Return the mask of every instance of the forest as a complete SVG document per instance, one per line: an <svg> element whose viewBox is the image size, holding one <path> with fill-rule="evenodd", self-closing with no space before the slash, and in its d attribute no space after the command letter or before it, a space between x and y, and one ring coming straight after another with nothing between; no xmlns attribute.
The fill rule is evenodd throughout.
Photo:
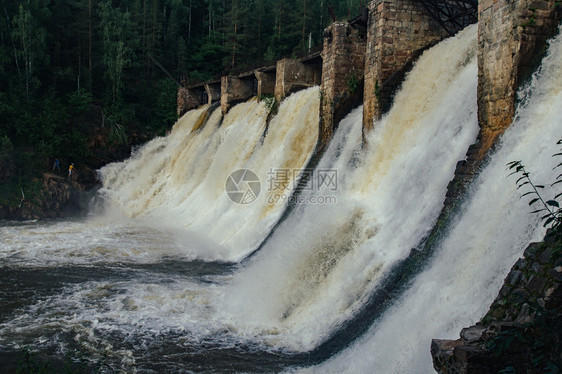
<svg viewBox="0 0 562 374"><path fill-rule="evenodd" d="M344 20L356 17L367 1L360 0L55 0L2 0L0 12L0 183L0 204L18 195L21 186L48 169L54 158L59 158L62 166L71 162L85 163L95 168L115 158L107 155L92 155L96 134L106 133L102 146L108 149L130 149L131 145L164 133L176 120L176 94L178 85L206 80L241 68L296 55L321 46L323 29L335 19Z"/></svg>

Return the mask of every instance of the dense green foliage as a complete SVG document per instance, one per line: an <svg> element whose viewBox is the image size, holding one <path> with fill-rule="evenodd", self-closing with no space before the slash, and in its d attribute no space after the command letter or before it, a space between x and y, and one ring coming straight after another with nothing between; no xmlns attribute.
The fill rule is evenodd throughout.
<svg viewBox="0 0 562 374"><path fill-rule="evenodd" d="M9 174L26 179L48 169L55 157L60 159L63 169L71 162L85 163L91 152L93 135L105 132L109 139L108 146L126 143L134 134L142 139L164 133L176 120L176 94L178 81L194 82L211 78L227 71L302 52L321 45L323 29L331 22L331 8L336 17L343 19L356 17L366 1L358 0L173 0L2 0L0 8L0 172L0 179Z"/></svg>

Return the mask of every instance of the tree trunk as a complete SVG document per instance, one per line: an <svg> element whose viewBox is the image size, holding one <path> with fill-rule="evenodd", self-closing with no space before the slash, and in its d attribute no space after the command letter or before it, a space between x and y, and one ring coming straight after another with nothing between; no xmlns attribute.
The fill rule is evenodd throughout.
<svg viewBox="0 0 562 374"><path fill-rule="evenodd" d="M322 35L324 28L323 20L324 4L324 0L321 0L320 9L320 35Z"/></svg>
<svg viewBox="0 0 562 374"><path fill-rule="evenodd" d="M147 4L147 0L143 0L143 27L142 42L143 56L148 62L148 52L146 26L146 20Z"/></svg>
<svg viewBox="0 0 562 374"><path fill-rule="evenodd" d="M261 18L263 9L262 8L263 5L261 0L258 0L258 32L257 51L257 57L258 61L261 61Z"/></svg>
<svg viewBox="0 0 562 374"><path fill-rule="evenodd" d="M4 4L4 10L6 17L7 21L6 23L10 37L14 53L14 57L16 66L17 67L18 75L22 74L21 73L18 60L17 51L10 26L10 19L6 8Z"/></svg>
<svg viewBox="0 0 562 374"><path fill-rule="evenodd" d="M303 15L302 34L302 40L301 40L303 51L306 47L305 41L306 31L306 0L304 0L303 7Z"/></svg>
<svg viewBox="0 0 562 374"><path fill-rule="evenodd" d="M283 7L283 0L281 1L280 2L278 17L278 40L280 40L281 32L282 28L281 26L281 22Z"/></svg>
<svg viewBox="0 0 562 374"><path fill-rule="evenodd" d="M188 26L188 44L190 44L191 40L191 35L192 17L192 0L190 0L189 5L189 9Z"/></svg>
<svg viewBox="0 0 562 374"><path fill-rule="evenodd" d="M233 69L235 65L235 61L236 43L236 37L237 29L237 25L235 22L234 29L233 45L232 60L232 67Z"/></svg>
<svg viewBox="0 0 562 374"><path fill-rule="evenodd" d="M80 84L81 66L81 43L79 43L79 47L78 62L78 66L77 83L77 91L80 91Z"/></svg>
<svg viewBox="0 0 562 374"><path fill-rule="evenodd" d="M89 71L88 76L90 91L91 93L92 91L92 12L91 14L92 9L92 5L91 0L89 0L88 7L88 18L89 22L88 41L88 60L89 58L88 65Z"/></svg>

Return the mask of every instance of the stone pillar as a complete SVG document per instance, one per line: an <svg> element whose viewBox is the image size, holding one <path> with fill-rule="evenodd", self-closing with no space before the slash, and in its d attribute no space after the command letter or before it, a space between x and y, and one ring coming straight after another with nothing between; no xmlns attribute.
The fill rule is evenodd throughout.
<svg viewBox="0 0 562 374"><path fill-rule="evenodd" d="M546 47L546 40L556 32L561 19L562 9L551 0L480 0L478 9L479 27L478 43L478 117L481 130L479 139L480 141L477 159L481 159L497 138L511 123L515 112L516 92L521 83L526 79L540 63Z"/></svg>
<svg viewBox="0 0 562 374"><path fill-rule="evenodd" d="M298 91L302 89L314 86L319 84L321 73L316 70L314 66L303 63L298 60L285 58L287 59L278 60L276 70L275 98L280 101L291 93Z"/></svg>
<svg viewBox="0 0 562 374"><path fill-rule="evenodd" d="M275 91L276 77L274 72L268 73L270 72L256 71L255 74L258 83L257 86L257 96L260 97L266 95L274 95Z"/></svg>
<svg viewBox="0 0 562 374"><path fill-rule="evenodd" d="M413 0L376 0L369 3L369 16L365 66L364 107L363 122L364 132L372 128L374 119L379 119L383 112L389 109L395 89L400 83L408 67L424 48L434 44L448 35L444 29L430 17L421 2Z"/></svg>
<svg viewBox="0 0 562 374"><path fill-rule="evenodd" d="M359 27L352 27L348 22L337 22L325 29L324 35L323 55L320 116L320 148L326 147L337 125L353 107L359 105L363 99L363 87L365 59L366 29Z"/></svg>
<svg viewBox="0 0 562 374"><path fill-rule="evenodd" d="M202 86L192 87L188 88L183 86L178 89L177 100L177 113L179 118L188 111L195 109L206 102L206 95L205 91Z"/></svg>
<svg viewBox="0 0 562 374"><path fill-rule="evenodd" d="M231 106L237 102L241 101L246 100L253 96L253 88L252 81L248 80L245 80L230 76L223 76L221 79L221 108L223 115L227 113Z"/></svg>
<svg viewBox="0 0 562 374"><path fill-rule="evenodd" d="M221 100L221 82L211 82L213 83L209 83L205 84L205 90L207 94L208 98L208 103L209 105L220 100Z"/></svg>

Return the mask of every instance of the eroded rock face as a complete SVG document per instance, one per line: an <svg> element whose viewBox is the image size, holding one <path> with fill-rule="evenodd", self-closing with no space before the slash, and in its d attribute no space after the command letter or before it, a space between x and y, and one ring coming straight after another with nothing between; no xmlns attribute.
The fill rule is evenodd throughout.
<svg viewBox="0 0 562 374"><path fill-rule="evenodd" d="M86 211L87 207L86 194L84 185L77 183L75 178L67 178L56 174L48 173L44 173L42 180L34 181L41 184L40 191L34 194L30 192L23 191L25 197L18 206L0 206L0 219L23 220L28 220L65 217L82 214Z"/></svg>
<svg viewBox="0 0 562 374"><path fill-rule="evenodd" d="M485 317L475 325L462 330L458 340L432 340L431 351L435 370L439 373L495 373L508 369L518 373L544 373L547 367L557 372L562 369L562 359L560 350L562 341L562 230L550 231L543 243L533 243L528 246L523 257L514 265Z"/></svg>
<svg viewBox="0 0 562 374"><path fill-rule="evenodd" d="M453 370L460 373L466 372L466 363L464 362L455 360L454 355L454 349L463 344L461 340L445 340L433 339L431 345L431 352L433 359L435 369L439 372L447 372L443 370Z"/></svg>

